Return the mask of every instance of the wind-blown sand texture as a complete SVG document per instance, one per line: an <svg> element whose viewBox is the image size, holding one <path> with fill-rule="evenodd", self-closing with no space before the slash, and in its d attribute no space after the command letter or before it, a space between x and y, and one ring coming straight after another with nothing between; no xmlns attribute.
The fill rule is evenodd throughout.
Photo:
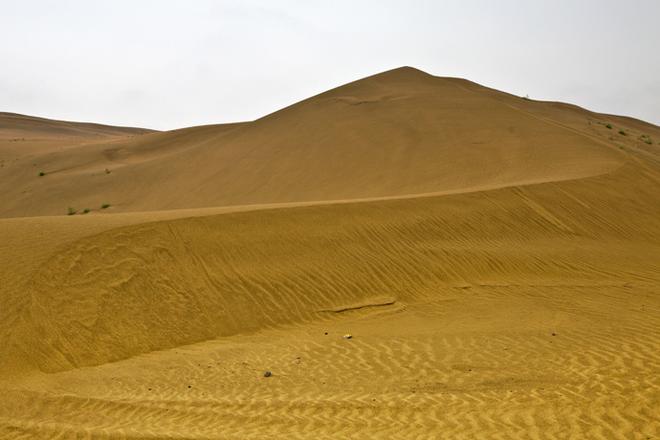
<svg viewBox="0 0 660 440"><path fill-rule="evenodd" d="M42 120L0 113L0 381L0 438L197 439L295 438L598 439L657 439L660 431L660 127L628 118L598 114L566 104L526 100L459 79L434 77L414 69L401 68L345 85L252 122L162 132Z"/></svg>

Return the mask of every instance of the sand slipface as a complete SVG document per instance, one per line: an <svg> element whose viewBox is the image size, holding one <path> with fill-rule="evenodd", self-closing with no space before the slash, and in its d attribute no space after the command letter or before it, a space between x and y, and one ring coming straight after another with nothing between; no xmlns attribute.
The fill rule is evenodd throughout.
<svg viewBox="0 0 660 440"><path fill-rule="evenodd" d="M57 121L0 113L0 309L0 390L0 438L450 438L454 439L528 438L648 439L660 432L660 265L660 128L640 121L595 113L567 104L529 101L459 79L435 77L411 68L400 68L339 87L252 122L191 128L164 132Z"/></svg>

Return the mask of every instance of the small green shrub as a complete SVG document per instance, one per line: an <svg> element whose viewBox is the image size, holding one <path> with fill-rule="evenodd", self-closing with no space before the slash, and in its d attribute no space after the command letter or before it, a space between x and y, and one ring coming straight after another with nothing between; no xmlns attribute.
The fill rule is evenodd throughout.
<svg viewBox="0 0 660 440"><path fill-rule="evenodd" d="M72 215L76 214L77 211L74 208L70 207L69 206L67 213L67 215Z"/></svg>
<svg viewBox="0 0 660 440"><path fill-rule="evenodd" d="M46 173L42 171L41 170L38 174L40 178L41 177L45 176Z"/></svg>
<svg viewBox="0 0 660 440"><path fill-rule="evenodd" d="M612 125L608 123L609 124L604 125L607 127L605 128L612 129Z"/></svg>
<svg viewBox="0 0 660 440"><path fill-rule="evenodd" d="M110 207L112 205L105 203L107 204L102 204L101 207L101 209L106 209Z"/></svg>
<svg viewBox="0 0 660 440"><path fill-rule="evenodd" d="M82 213L85 214L89 213L90 212L92 211L88 208L85 208Z"/></svg>
<svg viewBox="0 0 660 440"><path fill-rule="evenodd" d="M627 136L627 133L623 130L619 130L619 132L618 132L620 135Z"/></svg>
<svg viewBox="0 0 660 440"><path fill-rule="evenodd" d="M650 145L653 143L651 137L647 135L641 135L639 139L646 143Z"/></svg>

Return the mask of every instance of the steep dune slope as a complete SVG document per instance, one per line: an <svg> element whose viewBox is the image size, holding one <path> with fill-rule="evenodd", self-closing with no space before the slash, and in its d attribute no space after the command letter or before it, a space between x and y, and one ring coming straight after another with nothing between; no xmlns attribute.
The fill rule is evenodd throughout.
<svg viewBox="0 0 660 440"><path fill-rule="evenodd" d="M177 345L318 317L319 311L384 300L411 302L450 287L489 284L606 284L657 282L660 278L656 262L660 252L660 203L652 180L636 175L636 168L631 165L611 175L589 179L448 196L365 203L279 209L149 223L111 230L73 243L40 266L23 288L32 295L28 333L36 337L32 343L21 344L40 368L48 371L97 364Z"/></svg>
<svg viewBox="0 0 660 440"><path fill-rule="evenodd" d="M115 211L136 211L264 203L378 197L423 193L465 191L597 175L618 167L622 161L620 154L585 130L580 131L537 116L524 107L523 99L502 94L494 97L490 90L464 80L435 77L411 68L401 68L351 83L296 104L254 122L196 128L148 135L124 141L101 142L32 159L38 169L46 171L46 178L36 179L34 163L4 168L2 181L6 201L0 205L0 216L61 215L69 208L94 208L109 202ZM582 115L580 124L587 128L588 116Z"/></svg>

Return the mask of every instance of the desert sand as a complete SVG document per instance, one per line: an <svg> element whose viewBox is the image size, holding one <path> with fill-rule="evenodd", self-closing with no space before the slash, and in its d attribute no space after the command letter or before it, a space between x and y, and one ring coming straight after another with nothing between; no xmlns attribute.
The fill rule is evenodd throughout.
<svg viewBox="0 0 660 440"><path fill-rule="evenodd" d="M627 117L599 114L568 104L524 99L461 79L436 77L406 66L347 84L251 122L186 128L167 132L50 120L0 113L0 438L5 439L327 439L348 438L487 439L657 439L660 430L660 127Z"/></svg>

